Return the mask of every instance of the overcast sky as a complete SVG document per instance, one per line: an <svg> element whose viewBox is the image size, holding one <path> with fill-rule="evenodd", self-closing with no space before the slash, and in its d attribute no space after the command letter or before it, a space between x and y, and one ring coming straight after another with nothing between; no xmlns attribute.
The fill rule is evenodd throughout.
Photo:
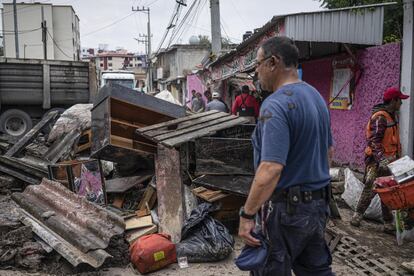
<svg viewBox="0 0 414 276"><path fill-rule="evenodd" d="M153 52L157 49L176 5L176 0L39 0L35 1L27 0L23 2L40 2L64 5L72 5L80 20L81 43L82 47L88 47L97 48L99 44L108 44L110 50L118 47L122 47L134 52L145 51L144 44L140 44L133 38L138 38L140 34L147 34L147 14L140 12L132 12L132 7L150 7L151 13L151 31L153 35L152 46ZM220 5L222 36L230 38L233 43L240 43L244 32L262 26L275 15L308 11L320 10L320 2L312 0L221 0ZM172 43L188 43L189 38L193 35L207 35L211 37L210 26L209 0L198 0L201 4L194 7L193 11L180 32ZM181 10L180 22L194 0L187 0L187 6ZM13 2L7 0L2 2ZM169 39L164 43L168 44Z"/></svg>

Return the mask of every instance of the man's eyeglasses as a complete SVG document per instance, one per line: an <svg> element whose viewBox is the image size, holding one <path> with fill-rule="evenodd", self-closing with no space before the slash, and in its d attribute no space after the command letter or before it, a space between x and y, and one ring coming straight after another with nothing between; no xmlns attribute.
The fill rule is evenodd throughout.
<svg viewBox="0 0 414 276"><path fill-rule="evenodd" d="M262 64L268 59L274 56L272 55L270 56L269 56L259 61L260 60L256 60L255 62L255 66L258 67Z"/></svg>

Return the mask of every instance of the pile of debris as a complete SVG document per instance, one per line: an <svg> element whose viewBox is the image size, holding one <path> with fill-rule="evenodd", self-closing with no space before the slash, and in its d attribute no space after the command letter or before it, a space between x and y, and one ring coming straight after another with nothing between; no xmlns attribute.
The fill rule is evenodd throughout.
<svg viewBox="0 0 414 276"><path fill-rule="evenodd" d="M129 263L129 248L143 237L155 233L162 233L170 237L177 250L177 258L186 257L188 262L215 261L225 258L231 253L234 241L229 232L235 232L238 226L238 208L244 204L253 175L253 160L250 138L254 126L246 125L245 119L225 113L214 111L197 114L187 114L184 107L116 85L102 87L94 104L76 105L61 114L51 111L31 130L17 141L0 139L0 148L3 152L0 161L0 192L7 195L11 193L13 202L5 195L4 200L13 211L4 211L15 216L0 215L0 268L41 269L46 260L59 260L70 264L74 271L88 270L111 266L124 266Z"/></svg>

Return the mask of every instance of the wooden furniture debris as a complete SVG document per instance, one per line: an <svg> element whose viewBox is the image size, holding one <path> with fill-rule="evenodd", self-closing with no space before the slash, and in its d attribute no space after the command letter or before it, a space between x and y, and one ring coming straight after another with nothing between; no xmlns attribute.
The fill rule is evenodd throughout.
<svg viewBox="0 0 414 276"><path fill-rule="evenodd" d="M160 231L171 235L172 241L175 243L179 242L181 238L181 231L184 219L184 214L182 184L180 160L180 154L177 150L160 145L158 145L158 151L155 164L157 185L156 186L158 206L158 215L160 223L159 225Z"/></svg>
<svg viewBox="0 0 414 276"><path fill-rule="evenodd" d="M136 217L130 218L126 220L125 221L125 230L128 230L142 228L152 226L153 224L152 220L151 215L147 215L149 216L139 217L140 218Z"/></svg>
<svg viewBox="0 0 414 276"><path fill-rule="evenodd" d="M107 205L107 199L104 179L100 161L93 159L88 160L72 160L50 165L48 167L49 179L57 181L64 185L68 189L78 195L88 197L90 201L94 202L101 205Z"/></svg>
<svg viewBox="0 0 414 276"><path fill-rule="evenodd" d="M91 148L92 140L91 128L87 130L83 131L79 139L79 141L76 147L75 153L79 153L89 149Z"/></svg>
<svg viewBox="0 0 414 276"><path fill-rule="evenodd" d="M71 130L63 139L59 140L56 140L45 155L43 158L51 163L55 163L58 162L61 158L70 154L76 141L79 137L81 133L77 130Z"/></svg>
<svg viewBox="0 0 414 276"><path fill-rule="evenodd" d="M53 111L49 113L46 116L28 132L11 148L6 152L5 156L10 157L16 156L17 155L30 143L34 140L39 132L45 127L56 119L59 115L58 111Z"/></svg>
<svg viewBox="0 0 414 276"><path fill-rule="evenodd" d="M153 226L150 226L134 230L127 231L126 238L127 241L131 244L139 238L146 235L152 234L157 232L157 226L155 225L151 225Z"/></svg>
<svg viewBox="0 0 414 276"><path fill-rule="evenodd" d="M143 137L136 139L133 136L136 129L150 125L156 124L177 118L185 116L185 111L183 107L136 91L119 85L110 85L102 88L92 110L92 145L91 154L93 157L116 162L135 162L140 164L145 163L147 158L151 158L156 152L157 147L153 142Z"/></svg>
<svg viewBox="0 0 414 276"><path fill-rule="evenodd" d="M203 175L193 180L193 183L199 186L202 186L210 189L221 190L227 193L242 196L247 197L250 190L250 187L254 177L253 176L233 175Z"/></svg>
<svg viewBox="0 0 414 276"><path fill-rule="evenodd" d="M148 185L139 204L137 209L140 211L141 210L151 210L154 206L157 199L157 193L155 188L154 188L150 185Z"/></svg>
<svg viewBox="0 0 414 276"><path fill-rule="evenodd" d="M211 174L235 174L254 175L253 154L253 147L250 139L231 138L211 137L203 137L195 141L196 149L196 175Z"/></svg>
<svg viewBox="0 0 414 276"><path fill-rule="evenodd" d="M150 210L147 209L149 208L144 208L146 209L137 210L135 213L136 216L139 217L143 217L149 215L150 215Z"/></svg>
<svg viewBox="0 0 414 276"><path fill-rule="evenodd" d="M125 199L125 194L120 194L116 196L115 195L114 201L112 203L113 206L117 208L122 209L123 204Z"/></svg>
<svg viewBox="0 0 414 276"><path fill-rule="evenodd" d="M159 144L170 147L176 147L184 143L200 137L214 134L217 131L221 130L240 124L246 123L248 120L242 117L235 116L227 113L217 111L210 111L196 114L158 124L150 125L147 127L138 128L135 133L135 140L144 138Z"/></svg>
<svg viewBox="0 0 414 276"><path fill-rule="evenodd" d="M149 171L145 171L142 175L138 176L126 177L110 179L105 181L106 187L106 192L109 193L123 193L134 187L139 187L137 186L143 187L142 183L146 181L152 177L153 173Z"/></svg>
<svg viewBox="0 0 414 276"><path fill-rule="evenodd" d="M224 198L228 196L228 194L221 192L223 191L217 190L219 191L210 190L204 187L198 187L192 190L192 191L197 197L201 198L206 201L212 203Z"/></svg>

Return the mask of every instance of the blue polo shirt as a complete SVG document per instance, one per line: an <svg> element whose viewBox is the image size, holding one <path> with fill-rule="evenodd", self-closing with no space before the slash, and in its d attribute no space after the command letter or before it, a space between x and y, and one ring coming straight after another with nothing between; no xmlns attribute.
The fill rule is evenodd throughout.
<svg viewBox="0 0 414 276"><path fill-rule="evenodd" d="M305 82L300 82L283 86L268 97L263 103L260 109L260 117L252 137L252 141L254 149L254 160L256 170L261 161L268 161L281 163L284 167L276 190L284 189L294 186L300 185L303 191L312 191L325 187L330 181L328 158L328 149L332 144L329 112L325 101L317 90Z"/></svg>

